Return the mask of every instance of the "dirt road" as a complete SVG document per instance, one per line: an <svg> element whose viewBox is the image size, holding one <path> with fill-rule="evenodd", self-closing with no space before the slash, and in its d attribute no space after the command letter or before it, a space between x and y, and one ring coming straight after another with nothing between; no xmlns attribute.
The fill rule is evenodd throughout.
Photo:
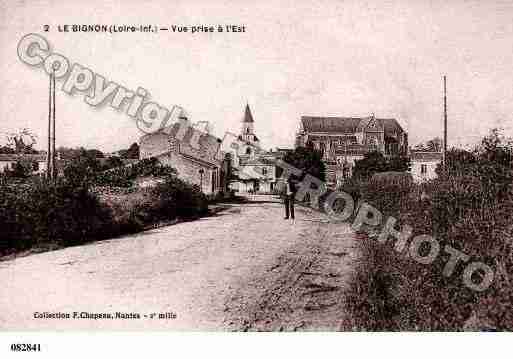
<svg viewBox="0 0 513 359"><path fill-rule="evenodd" d="M0 263L0 330L53 329L95 329L210 330L258 330L337 329L344 286L351 271L351 264L357 256L353 253L354 237L346 224L335 225L326 222L326 218L313 211L298 210L296 222L284 221L281 204L268 202L272 197L255 197L253 202L242 204L229 204L229 208L215 216L161 228L131 236L14 259ZM65 315L71 318L45 318ZM281 313L286 306L289 314Z"/></svg>

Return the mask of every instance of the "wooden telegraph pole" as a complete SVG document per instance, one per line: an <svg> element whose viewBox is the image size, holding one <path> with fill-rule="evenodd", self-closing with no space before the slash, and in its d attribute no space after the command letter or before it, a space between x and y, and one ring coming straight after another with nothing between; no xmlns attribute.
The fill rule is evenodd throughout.
<svg viewBox="0 0 513 359"><path fill-rule="evenodd" d="M55 70L50 74L49 91L49 97L48 120L48 137L47 158L46 162L47 166L47 178L52 180L56 178L57 173L56 168L56 155L55 132Z"/></svg>
<svg viewBox="0 0 513 359"><path fill-rule="evenodd" d="M447 157L447 103L446 82L446 77L444 74L443 78L444 92L444 123L443 144L443 165L445 170L447 166L446 162L447 160L446 155Z"/></svg>
<svg viewBox="0 0 513 359"><path fill-rule="evenodd" d="M51 179L52 176L51 171L51 129L52 101L52 77L50 74L49 80L49 84L48 115L48 144L47 148L46 169L46 174L48 179Z"/></svg>
<svg viewBox="0 0 513 359"><path fill-rule="evenodd" d="M56 153L56 120L55 116L56 108L55 87L55 69L53 69L52 77L53 79L53 93L52 95L53 99L53 103L52 118L53 122L52 129L53 140L52 145L52 160L53 164L52 169L52 178L55 180L57 176L57 169L56 160L57 162Z"/></svg>

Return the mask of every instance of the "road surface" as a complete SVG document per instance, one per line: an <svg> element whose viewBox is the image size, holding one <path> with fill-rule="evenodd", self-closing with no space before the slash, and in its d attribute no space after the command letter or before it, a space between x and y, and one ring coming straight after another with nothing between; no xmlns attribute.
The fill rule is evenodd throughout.
<svg viewBox="0 0 513 359"><path fill-rule="evenodd" d="M164 330L240 330L233 326L242 309L267 290L266 275L286 253L299 253L295 249L322 238L319 234L327 225L324 218L316 212L298 210L295 222L284 220L282 206L270 197L254 197L251 203L226 205L227 209L214 216L161 228L130 236L18 258L0 263L0 329L7 330L71 329ZM67 315L71 318L58 318Z"/></svg>

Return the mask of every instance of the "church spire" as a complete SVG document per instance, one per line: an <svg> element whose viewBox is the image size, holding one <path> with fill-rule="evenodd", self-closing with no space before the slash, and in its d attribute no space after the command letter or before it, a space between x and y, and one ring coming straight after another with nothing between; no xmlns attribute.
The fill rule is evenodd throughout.
<svg viewBox="0 0 513 359"><path fill-rule="evenodd" d="M247 104L245 110L245 112L243 120L244 123L252 123L254 122L253 117L251 111L249 107L249 104Z"/></svg>
<svg viewBox="0 0 513 359"><path fill-rule="evenodd" d="M242 122L241 136L245 141L253 143L258 142L258 138L255 136L254 131L254 120L250 109L249 104L247 104L245 110L244 116Z"/></svg>

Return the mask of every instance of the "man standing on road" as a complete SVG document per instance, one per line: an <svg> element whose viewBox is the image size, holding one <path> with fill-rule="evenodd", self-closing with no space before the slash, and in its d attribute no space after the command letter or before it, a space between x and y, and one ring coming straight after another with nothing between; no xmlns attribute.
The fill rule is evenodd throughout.
<svg viewBox="0 0 513 359"><path fill-rule="evenodd" d="M286 192L284 197L285 213L286 214L284 219L289 219L289 214L290 212L290 217L291 219L295 219L294 208L294 200L296 192L296 187L294 182L290 176L286 183Z"/></svg>

